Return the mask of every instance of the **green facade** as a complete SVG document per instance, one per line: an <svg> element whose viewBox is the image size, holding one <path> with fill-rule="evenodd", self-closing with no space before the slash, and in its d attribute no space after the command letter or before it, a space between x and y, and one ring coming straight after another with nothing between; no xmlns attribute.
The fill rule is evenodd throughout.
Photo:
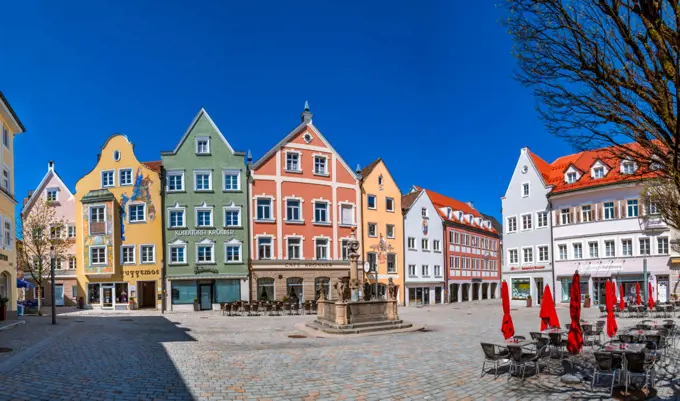
<svg viewBox="0 0 680 401"><path fill-rule="evenodd" d="M161 153L163 167L165 171L165 260L168 300L168 307L174 309L192 307L196 298L202 310L217 307L219 303L249 299L248 286L249 237L246 164L244 153L234 151L206 112L202 108L174 150ZM234 227L236 211L241 220Z"/></svg>

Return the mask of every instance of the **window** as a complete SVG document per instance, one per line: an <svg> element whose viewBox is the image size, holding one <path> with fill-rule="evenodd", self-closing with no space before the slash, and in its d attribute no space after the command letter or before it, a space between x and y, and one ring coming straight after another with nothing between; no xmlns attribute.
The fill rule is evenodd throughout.
<svg viewBox="0 0 680 401"><path fill-rule="evenodd" d="M567 245L565 244L560 244L559 246L558 244L559 255L559 259L562 260L567 260L568 257L567 252Z"/></svg>
<svg viewBox="0 0 680 401"><path fill-rule="evenodd" d="M286 170L290 172L300 172L301 170L299 160L300 155L297 153L291 152L287 152L286 155Z"/></svg>
<svg viewBox="0 0 680 401"><path fill-rule="evenodd" d="M214 294L213 303L220 303L232 302L241 300L241 284L239 279L220 279L214 281Z"/></svg>
<svg viewBox="0 0 680 401"><path fill-rule="evenodd" d="M530 184L528 183L523 183L522 186L522 197L528 197L530 194Z"/></svg>
<svg viewBox="0 0 680 401"><path fill-rule="evenodd" d="M196 140L196 153L199 154L209 154L210 152L210 143L209 138L205 137L197 137Z"/></svg>
<svg viewBox="0 0 680 401"><path fill-rule="evenodd" d="M408 268L408 272L409 276L413 277L416 276L416 265L409 265Z"/></svg>
<svg viewBox="0 0 680 401"><path fill-rule="evenodd" d="M106 246L94 246L90 248L90 264L95 265L103 265L107 263L106 252Z"/></svg>
<svg viewBox="0 0 680 401"><path fill-rule="evenodd" d="M76 269L76 258L74 257L69 257L69 269L74 270L72 269Z"/></svg>
<svg viewBox="0 0 680 401"><path fill-rule="evenodd" d="M602 167L595 167L593 170L593 178L597 179L605 177L604 176L604 168Z"/></svg>
<svg viewBox="0 0 680 401"><path fill-rule="evenodd" d="M212 209L197 209L196 214L197 217L196 222L196 226L199 227L212 227L213 223L212 214Z"/></svg>
<svg viewBox="0 0 680 401"><path fill-rule="evenodd" d="M437 277L441 277L441 266L439 265L434 265L433 270L434 276Z"/></svg>
<svg viewBox="0 0 680 401"><path fill-rule="evenodd" d="M615 214L614 213L615 209L614 208L614 202L605 202L604 205L604 218L605 220L614 219Z"/></svg>
<svg viewBox="0 0 680 401"><path fill-rule="evenodd" d="M657 254L661 255L665 255L669 253L669 242L668 237L658 237L657 240Z"/></svg>
<svg viewBox="0 0 680 401"><path fill-rule="evenodd" d="M327 158L324 156L314 156L314 174L324 175L328 175L327 168Z"/></svg>
<svg viewBox="0 0 680 401"><path fill-rule="evenodd" d="M605 257L614 257L616 256L615 249L615 242L612 240L605 240L604 245L605 243Z"/></svg>
<svg viewBox="0 0 680 401"><path fill-rule="evenodd" d="M224 224L225 227L241 227L241 219L240 208L235 208L231 207L230 209L229 207L225 209Z"/></svg>
<svg viewBox="0 0 680 401"><path fill-rule="evenodd" d="M584 222L589 222L593 220L591 205L586 205L581 207L581 221Z"/></svg>
<svg viewBox="0 0 680 401"><path fill-rule="evenodd" d="M621 166L622 174L633 174L635 171L635 166L633 162L628 161L624 161Z"/></svg>
<svg viewBox="0 0 680 401"><path fill-rule="evenodd" d="M329 243L328 239L322 239L318 238L315 241L316 260L327 260L329 259L328 244Z"/></svg>
<svg viewBox="0 0 680 401"><path fill-rule="evenodd" d="M142 263L155 263L155 246L151 245L140 245L141 264Z"/></svg>
<svg viewBox="0 0 680 401"><path fill-rule="evenodd" d="M367 200L367 205L368 209L376 209L376 196L374 195L368 195Z"/></svg>
<svg viewBox="0 0 680 401"><path fill-rule="evenodd" d="M512 232L516 232L517 230L517 222L516 217L509 217L507 220L507 228L509 233Z"/></svg>
<svg viewBox="0 0 680 401"><path fill-rule="evenodd" d="M184 191L184 172L168 172L167 181L167 188L169 192L178 191Z"/></svg>
<svg viewBox="0 0 680 401"><path fill-rule="evenodd" d="M194 188L195 191L208 191L212 190L212 173L203 171L201 172L194 172L195 185Z"/></svg>
<svg viewBox="0 0 680 401"><path fill-rule="evenodd" d="M257 278L257 296L259 301L271 301L275 300L274 295L274 278Z"/></svg>
<svg viewBox="0 0 680 401"><path fill-rule="evenodd" d="M354 211L354 206L350 204L341 204L340 209L341 216L341 220L340 224L343 225L353 225L354 223L354 216L353 209Z"/></svg>
<svg viewBox="0 0 680 401"><path fill-rule="evenodd" d="M429 239L425 238L424 237L421 241L421 249L424 251L429 251Z"/></svg>
<svg viewBox="0 0 680 401"><path fill-rule="evenodd" d="M113 187L115 184L115 177L114 172L113 170L110 170L106 171L102 171L101 174L101 184L102 188Z"/></svg>
<svg viewBox="0 0 680 401"><path fill-rule="evenodd" d="M533 263L533 248L523 248L523 263Z"/></svg>
<svg viewBox="0 0 680 401"><path fill-rule="evenodd" d="M389 212L393 212L394 210L394 200L395 199L387 197L389 198L386 198L386 210Z"/></svg>
<svg viewBox="0 0 680 401"><path fill-rule="evenodd" d="M368 223L368 236L371 237L377 237L377 224L375 223Z"/></svg>
<svg viewBox="0 0 680 401"><path fill-rule="evenodd" d="M599 257L599 253L598 242L590 242L588 243L589 249L589 257L592 258L597 258Z"/></svg>
<svg viewBox="0 0 680 401"><path fill-rule="evenodd" d="M286 202L286 221L301 221L300 200L294 199L288 199Z"/></svg>
<svg viewBox="0 0 680 401"><path fill-rule="evenodd" d="M53 239L61 238L62 237L62 233L61 226L52 226L54 227L50 227L50 237Z"/></svg>
<svg viewBox="0 0 680 401"><path fill-rule="evenodd" d="M386 226L386 237L392 239L395 237L394 229L394 225L388 224Z"/></svg>
<svg viewBox="0 0 680 401"><path fill-rule="evenodd" d="M170 246L170 262L173 264L177 264L186 263L186 257L185 253L186 247L183 245L174 245Z"/></svg>
<svg viewBox="0 0 680 401"><path fill-rule="evenodd" d="M428 209L426 208L421 208L421 216L424 218L428 218Z"/></svg>
<svg viewBox="0 0 680 401"><path fill-rule="evenodd" d="M7 148L9 149L10 145L9 144L10 140L9 139L9 131L7 127L3 124L2 127L2 135L3 145Z"/></svg>
<svg viewBox="0 0 680 401"><path fill-rule="evenodd" d="M185 225L185 210L169 210L169 227L171 228L184 227Z"/></svg>
<svg viewBox="0 0 680 401"><path fill-rule="evenodd" d="M650 243L650 239L648 238L639 238L640 255L649 255L651 254Z"/></svg>
<svg viewBox="0 0 680 401"><path fill-rule="evenodd" d="M531 230L532 228L532 215L530 214L525 214L527 215L522 215L522 230Z"/></svg>
<svg viewBox="0 0 680 401"><path fill-rule="evenodd" d="M517 264L518 262L518 253L517 249L510 249L508 252L509 263L512 264ZM462 259L465 260L465 258Z"/></svg>
<svg viewBox="0 0 680 401"><path fill-rule="evenodd" d="M89 224L90 234L106 234L105 210L105 206L94 206L90 208L90 220Z"/></svg>
<svg viewBox="0 0 680 401"><path fill-rule="evenodd" d="M441 251L440 240L433 240L433 249L434 251L439 252Z"/></svg>
<svg viewBox="0 0 680 401"><path fill-rule="evenodd" d="M121 186L132 185L132 171L131 167L126 169L120 169L119 172L119 182Z"/></svg>
<svg viewBox="0 0 680 401"><path fill-rule="evenodd" d="M46 193L46 200L49 202L54 202L58 201L58 190L56 189L48 189Z"/></svg>
<svg viewBox="0 0 680 401"><path fill-rule="evenodd" d="M225 191L236 191L240 190L240 171L224 171L223 174L223 181Z"/></svg>
<svg viewBox="0 0 680 401"><path fill-rule="evenodd" d="M421 269L422 276L427 277L429 276L429 265L423 265L422 264Z"/></svg>
<svg viewBox="0 0 680 401"><path fill-rule="evenodd" d="M301 259L301 238L287 238L287 251L288 259L296 260Z"/></svg>
<svg viewBox="0 0 680 401"><path fill-rule="evenodd" d="M123 246L122 247L122 263L125 264L135 264L135 246L133 245L125 245Z"/></svg>
<svg viewBox="0 0 680 401"><path fill-rule="evenodd" d="M638 200L634 199L632 200L627 200L627 217L638 217Z"/></svg>
<svg viewBox="0 0 680 401"><path fill-rule="evenodd" d="M392 253L388 253L387 256L387 272L390 273L395 273L397 272L396 267L396 254Z"/></svg>
<svg viewBox="0 0 680 401"><path fill-rule="evenodd" d="M195 280L180 281L174 280L171 283L171 300L172 304L191 304L195 301L193 300L198 298L197 283Z"/></svg>
<svg viewBox="0 0 680 401"><path fill-rule="evenodd" d="M349 260L348 251L349 253L348 246L348 241L347 239L343 239L342 241L341 239L341 254L342 260Z"/></svg>
<svg viewBox="0 0 680 401"><path fill-rule="evenodd" d="M271 249L272 247L272 239L269 237L261 237L257 239L258 247L258 259L271 259L272 255Z"/></svg>
<svg viewBox="0 0 680 401"><path fill-rule="evenodd" d="M660 209L659 211L658 203L651 201L649 204L648 210L648 214L651 215L656 215L660 214Z"/></svg>
<svg viewBox="0 0 680 401"><path fill-rule="evenodd" d="M565 225L566 224L570 224L570 211L567 207L566 209L561 209L561 224Z"/></svg>
<svg viewBox="0 0 680 401"><path fill-rule="evenodd" d="M568 173L567 174L567 183L575 183L577 180L577 174L574 172L570 172Z"/></svg>
<svg viewBox="0 0 680 401"><path fill-rule="evenodd" d="M241 243L226 243L225 246L225 262L230 263L236 263L241 262Z"/></svg>
<svg viewBox="0 0 680 401"><path fill-rule="evenodd" d="M632 240L630 239L626 239L622 240L622 256L632 256L633 254L632 244Z"/></svg>
<svg viewBox="0 0 680 401"><path fill-rule="evenodd" d="M69 225L68 227L67 225L68 234L68 238L75 238L76 234L76 231L75 226L71 225Z"/></svg>
<svg viewBox="0 0 680 401"><path fill-rule="evenodd" d="M573 246L573 255L574 259L582 259L583 255L582 254L582 244L580 243L574 243Z"/></svg>
<svg viewBox="0 0 680 401"><path fill-rule="evenodd" d="M145 210L146 212L146 204L132 204L128 206L129 212L129 223L140 222L144 222L146 219Z"/></svg>
<svg viewBox="0 0 680 401"><path fill-rule="evenodd" d="M197 263L210 263L214 262L213 252L214 248L213 244L197 244Z"/></svg>
<svg viewBox="0 0 680 401"><path fill-rule="evenodd" d="M328 203L324 202L315 202L314 205L315 219L314 223L327 223L329 222L328 215Z"/></svg>
<svg viewBox="0 0 680 401"><path fill-rule="evenodd" d="M544 211L545 212L538 212L537 215L537 227L539 228L543 228L548 226L548 213Z"/></svg>
<svg viewBox="0 0 680 401"><path fill-rule="evenodd" d="M381 186L383 185L383 177L384 176L380 175L378 177L378 185Z"/></svg>
<svg viewBox="0 0 680 401"><path fill-rule="evenodd" d="M408 248L410 249L414 249L416 248L415 244L416 240L414 237L408 237L407 244L408 242Z"/></svg>
<svg viewBox="0 0 680 401"><path fill-rule="evenodd" d="M272 213L272 199L257 199L256 203L257 215L257 220L273 220Z"/></svg>
<svg viewBox="0 0 680 401"><path fill-rule="evenodd" d="M541 262L547 262L549 258L548 253L548 246L539 246L537 247L538 251L538 261Z"/></svg>

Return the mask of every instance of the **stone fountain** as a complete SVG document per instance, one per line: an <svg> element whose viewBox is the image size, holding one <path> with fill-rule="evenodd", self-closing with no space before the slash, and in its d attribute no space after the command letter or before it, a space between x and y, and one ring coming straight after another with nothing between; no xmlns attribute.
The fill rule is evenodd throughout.
<svg viewBox="0 0 680 401"><path fill-rule="evenodd" d="M333 285L339 298L335 300L327 300L323 291L323 285L317 305L317 317L313 322L307 323L307 327L331 334L358 334L362 333L400 331L413 327L399 319L397 304L397 292L391 278L389 280L386 299L360 300L360 281L358 277L358 265L360 244L353 229L348 245L348 254L350 262L350 272L349 279L341 278Z"/></svg>

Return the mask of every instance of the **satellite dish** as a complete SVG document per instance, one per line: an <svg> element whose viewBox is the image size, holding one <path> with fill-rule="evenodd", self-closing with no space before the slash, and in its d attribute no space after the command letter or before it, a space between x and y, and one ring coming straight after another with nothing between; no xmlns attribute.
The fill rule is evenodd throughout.
<svg viewBox="0 0 680 401"><path fill-rule="evenodd" d="M365 262L364 265L364 270L367 274L370 270L370 266L369 262Z"/></svg>

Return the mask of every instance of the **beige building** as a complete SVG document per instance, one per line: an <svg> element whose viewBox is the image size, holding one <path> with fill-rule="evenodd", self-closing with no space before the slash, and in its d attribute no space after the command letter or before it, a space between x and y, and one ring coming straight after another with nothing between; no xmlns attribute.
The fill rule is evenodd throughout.
<svg viewBox="0 0 680 401"><path fill-rule="evenodd" d="M369 271L364 277L370 285L371 291L377 291L379 297L385 296L388 281L391 277L398 290L397 297L399 304L404 305L404 277L403 252L404 240L401 201L402 196L398 186L389 172L383 160L379 158L362 170L361 186L363 227L362 250L364 264L368 264Z"/></svg>
<svg viewBox="0 0 680 401"><path fill-rule="evenodd" d="M17 202L14 195L14 136L26 130L4 96L0 91L0 133L2 137L2 143L0 153L0 167L2 171L0 178L0 297L8 297L7 310L8 319L16 317L17 301L17 290L16 285L17 273L15 239L15 209Z"/></svg>

